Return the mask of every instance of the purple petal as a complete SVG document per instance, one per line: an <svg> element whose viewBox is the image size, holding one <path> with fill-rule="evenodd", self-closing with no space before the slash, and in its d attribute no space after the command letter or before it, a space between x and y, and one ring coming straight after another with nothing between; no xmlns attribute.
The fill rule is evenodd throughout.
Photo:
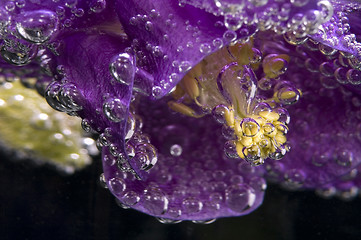
<svg viewBox="0 0 361 240"><path fill-rule="evenodd" d="M116 159L110 154L108 149L103 150L103 164L105 180L111 192L117 197L124 208L132 208L163 219L162 221L176 220L207 220L222 217L237 216L247 214L257 208L262 202L266 185L262 175L262 169L256 169L246 163L228 159L224 155L223 149L219 147L219 142L223 141L220 128L211 117L200 119L192 119L170 113L164 101L153 102L150 106L145 99L141 99L140 113L144 120L144 132L149 134L152 142L158 150L158 163L150 172L147 180L138 181L129 173L121 172L115 163ZM130 140L127 144L136 148L144 144L138 141L141 137L145 137L144 133L138 130L138 137Z"/></svg>
<svg viewBox="0 0 361 240"><path fill-rule="evenodd" d="M182 78L185 74L189 70L207 55L213 52L228 43L236 37L232 31L225 35L226 29L223 25L222 18L216 17L201 10L188 5L183 7L179 6L177 1L135 1L117 2L116 7L120 21L124 27L124 29L132 43L132 49L136 53L137 61L137 67L152 75L155 79L145 79L143 81L154 82L152 90L153 97L158 98L169 92Z"/></svg>

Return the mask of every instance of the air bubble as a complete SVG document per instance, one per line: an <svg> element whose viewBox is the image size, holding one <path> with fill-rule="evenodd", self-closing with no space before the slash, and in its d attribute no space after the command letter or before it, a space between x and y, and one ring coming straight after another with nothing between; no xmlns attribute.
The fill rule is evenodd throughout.
<svg viewBox="0 0 361 240"><path fill-rule="evenodd" d="M226 189L225 198L226 196L226 203L230 209L236 212L243 212L250 208L254 205L256 197L254 190L254 189L244 184L235 184Z"/></svg>
<svg viewBox="0 0 361 240"><path fill-rule="evenodd" d="M223 38L227 43L235 41L237 38L237 33L234 31L229 30L227 31L223 34Z"/></svg>
<svg viewBox="0 0 361 240"><path fill-rule="evenodd" d="M99 13L103 11L106 7L106 1L104 0L92 0L89 6L90 6L91 11L93 11L95 13Z"/></svg>
<svg viewBox="0 0 361 240"><path fill-rule="evenodd" d="M103 111L107 118L111 121L115 122L119 122L123 120L126 116L127 111L127 107L126 104L123 103L122 100L115 98L108 98L103 104Z"/></svg>
<svg viewBox="0 0 361 240"><path fill-rule="evenodd" d="M33 59L34 59L37 53L37 48L34 44L34 46L27 46L19 42L12 41L11 40L10 45L3 45L0 51L2 58L7 62L18 66L22 66L28 64Z"/></svg>
<svg viewBox="0 0 361 240"><path fill-rule="evenodd" d="M179 157L182 153L182 151L183 151L181 146L177 144L175 144L171 146L170 149L170 154L175 157Z"/></svg>
<svg viewBox="0 0 361 240"><path fill-rule="evenodd" d="M360 85L361 83L361 72L357 70L353 69L349 69L351 70L348 70L346 75L347 79L349 82L350 83L354 85Z"/></svg>
<svg viewBox="0 0 361 240"><path fill-rule="evenodd" d="M224 116L227 111L229 111L227 107L225 105L221 104L222 105L217 105L212 111L212 115L218 123L223 124L227 123L226 122L225 118Z"/></svg>
<svg viewBox="0 0 361 240"><path fill-rule="evenodd" d="M205 54L209 54L211 51L211 46L209 44L205 43L200 45L200 49L199 49L201 53Z"/></svg>
<svg viewBox="0 0 361 240"><path fill-rule="evenodd" d="M35 11L27 12L17 21L16 28L21 37L28 41L33 43L40 44L46 42L54 33L58 28L58 19L55 13L51 11L39 10Z"/></svg>
<svg viewBox="0 0 361 240"><path fill-rule="evenodd" d="M120 83L127 85L131 84L133 80L135 72L134 61L133 57L127 53L123 53L114 57L112 62L110 65L110 71L115 79L116 80Z"/></svg>
<svg viewBox="0 0 361 240"><path fill-rule="evenodd" d="M199 212L201 211L203 207L203 203L196 198L194 197L189 197L185 199L184 199L182 203L184 211L189 214L194 214Z"/></svg>
<svg viewBox="0 0 361 240"><path fill-rule="evenodd" d="M252 118L244 118L241 123L241 127L243 134L243 136L248 137L253 137L259 132L260 128L259 124Z"/></svg>
<svg viewBox="0 0 361 240"><path fill-rule="evenodd" d="M153 187L148 187L144 192L144 197L143 195L144 201L144 207L153 215L159 215L163 214L167 211L168 207L168 200L164 193L162 192L158 189Z"/></svg>

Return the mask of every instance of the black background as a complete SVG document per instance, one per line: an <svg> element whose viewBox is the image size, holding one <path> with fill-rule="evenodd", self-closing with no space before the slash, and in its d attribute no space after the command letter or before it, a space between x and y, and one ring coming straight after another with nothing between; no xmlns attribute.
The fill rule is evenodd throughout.
<svg viewBox="0 0 361 240"><path fill-rule="evenodd" d="M151 239L239 239L252 240L265 239L269 240L318 239L361 239L361 202L360 198L347 202L336 199L325 200L317 196L312 192L289 192L272 185L268 187L264 203L259 209L247 216L235 218L219 219L210 225L202 225L188 222L172 225L161 224L154 218L133 210L124 210L115 203L114 198L107 189L103 189L98 182L101 171L100 159L96 159L92 165L81 171L69 176L62 174L47 166L36 166L28 161L11 161L9 156L0 155L0 239L96 239Z"/></svg>

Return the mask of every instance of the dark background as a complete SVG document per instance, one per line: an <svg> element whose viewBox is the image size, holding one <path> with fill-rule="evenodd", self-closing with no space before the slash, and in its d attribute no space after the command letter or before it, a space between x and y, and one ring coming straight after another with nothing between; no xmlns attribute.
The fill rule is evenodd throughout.
<svg viewBox="0 0 361 240"><path fill-rule="evenodd" d="M48 166L36 166L28 161L10 161L8 156L0 155L0 240L35 239L134 239L147 239L151 240L174 239L239 239L252 240L265 239L269 240L296 239L339 239L344 240L361 239L361 199L357 197L354 201L346 202L336 199L326 200L317 196L312 192L289 192L272 185L268 187L264 203L259 209L247 216L235 218L220 219L209 225L202 225L188 222L172 225L161 224L154 218L135 211L122 209L115 203L114 198L107 189L103 189L98 182L101 171L101 164L99 159L84 170L69 176L63 175Z"/></svg>

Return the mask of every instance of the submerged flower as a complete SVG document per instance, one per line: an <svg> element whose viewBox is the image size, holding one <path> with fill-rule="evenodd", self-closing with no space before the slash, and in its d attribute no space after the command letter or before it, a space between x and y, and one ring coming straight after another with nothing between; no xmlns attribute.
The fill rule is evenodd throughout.
<svg viewBox="0 0 361 240"><path fill-rule="evenodd" d="M0 62L2 76L15 75L25 80L28 76L37 78L36 88L54 109L82 118L82 125L85 131L99 133L98 145L102 150L104 174L101 178L123 207L136 209L160 218L162 222L175 222L183 220L206 221L214 218L244 215L254 210L262 203L267 179L274 181L292 189L316 189L325 195L341 192L345 198L353 196L359 185L357 167L360 162L360 100L361 66L359 12L360 4L347 1L277 0L250 0L110 1L101 0L83 1L67 1L62 2L48 1L39 5L36 1L0 1L0 37L1 55L5 62Z"/></svg>

